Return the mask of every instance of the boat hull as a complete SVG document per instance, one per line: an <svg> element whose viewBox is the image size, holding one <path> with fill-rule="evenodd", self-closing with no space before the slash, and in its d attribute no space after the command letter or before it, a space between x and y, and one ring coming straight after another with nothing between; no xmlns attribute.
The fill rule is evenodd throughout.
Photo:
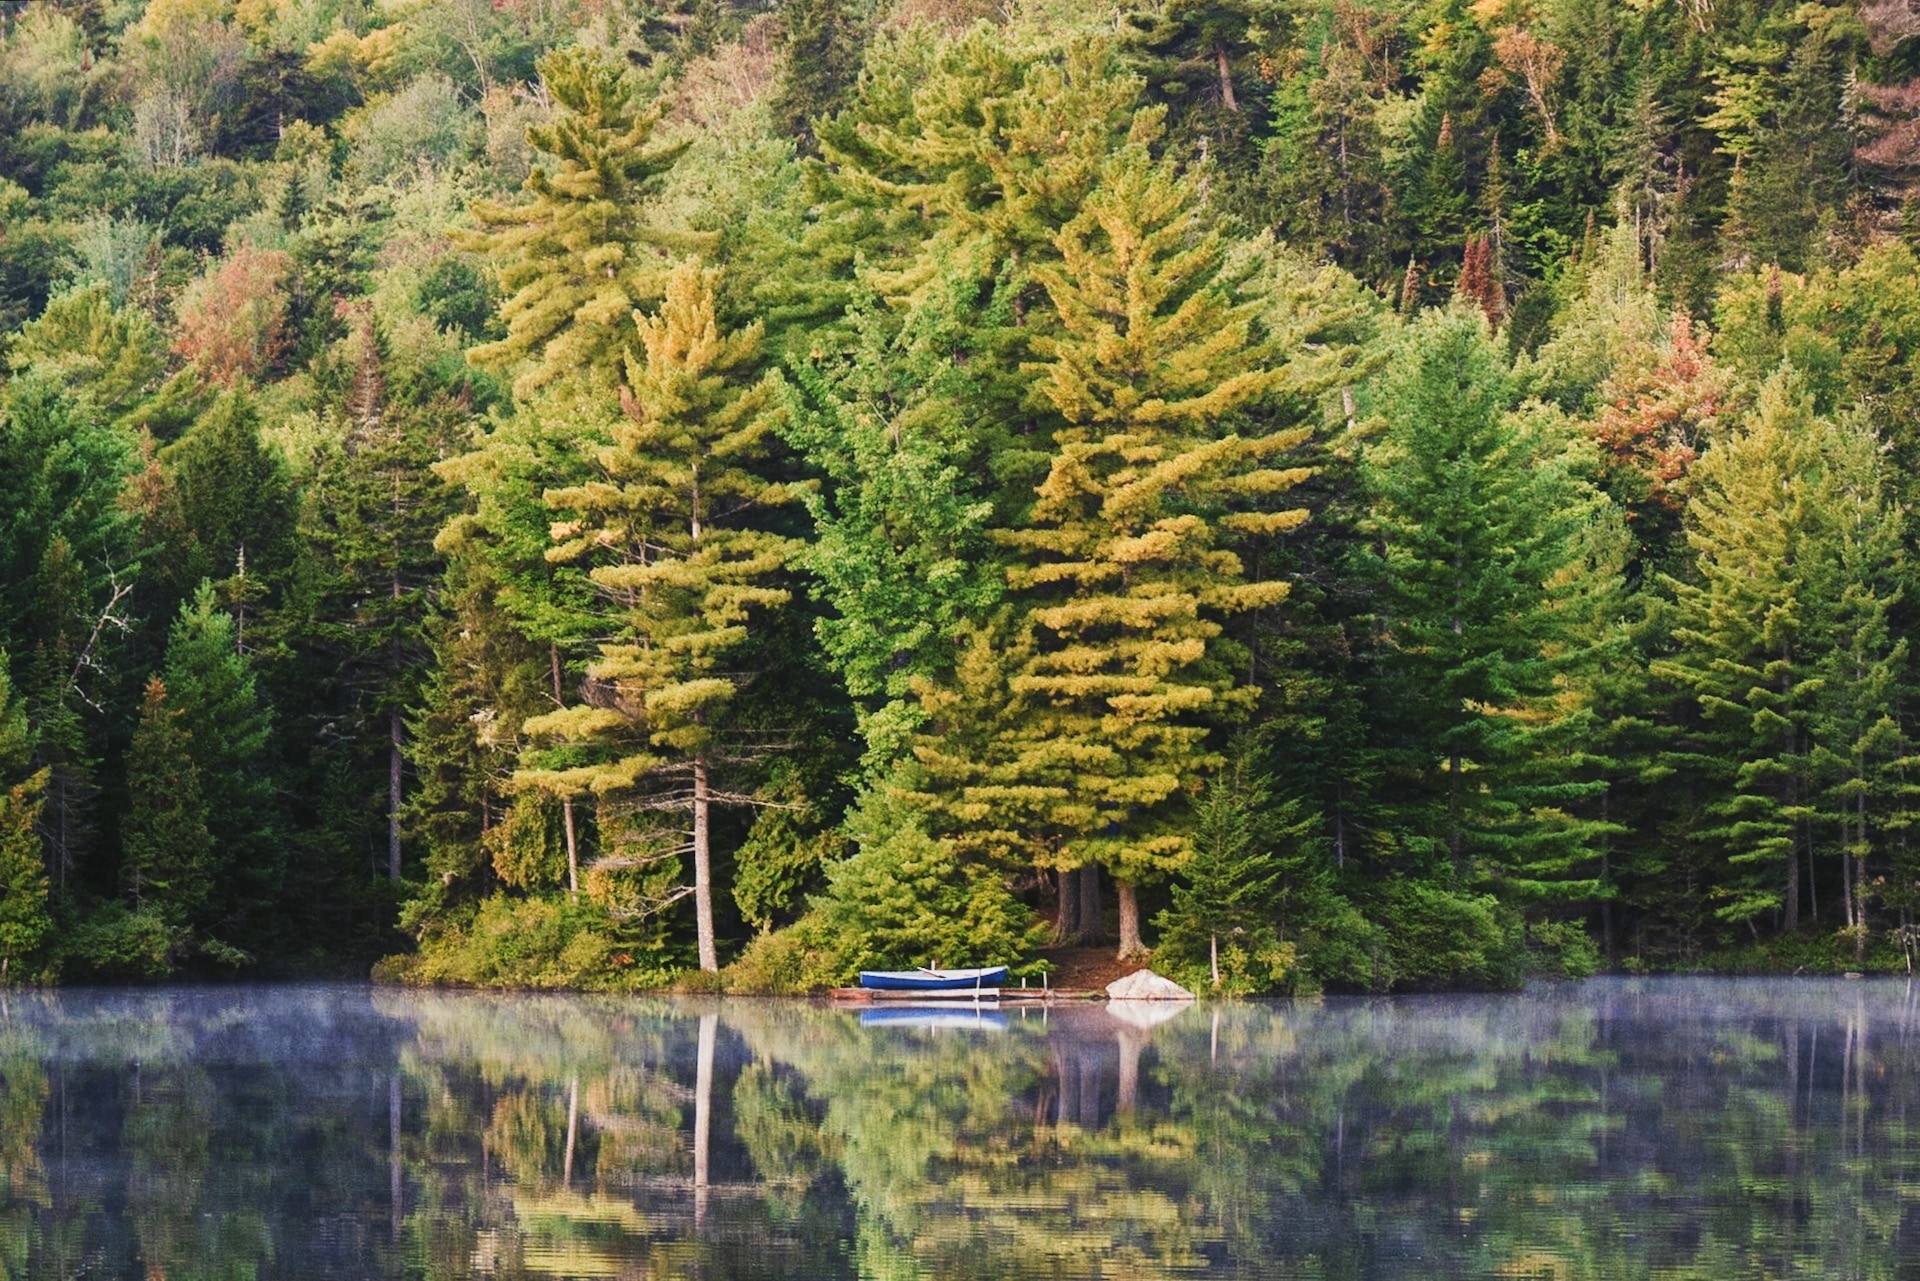
<svg viewBox="0 0 1920 1281"><path fill-rule="evenodd" d="M1007 966L963 970L865 971L860 973L860 987L880 991L965 992L986 988L997 989L1006 981Z"/></svg>

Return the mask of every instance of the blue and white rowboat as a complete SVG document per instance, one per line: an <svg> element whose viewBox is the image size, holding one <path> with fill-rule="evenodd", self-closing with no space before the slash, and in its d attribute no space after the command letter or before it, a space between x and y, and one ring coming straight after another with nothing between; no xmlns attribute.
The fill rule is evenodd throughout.
<svg viewBox="0 0 1920 1281"><path fill-rule="evenodd" d="M860 971L860 986L867 989L897 991L957 992L999 988L1005 981L1009 970L1006 966L969 969L920 969L908 971Z"/></svg>

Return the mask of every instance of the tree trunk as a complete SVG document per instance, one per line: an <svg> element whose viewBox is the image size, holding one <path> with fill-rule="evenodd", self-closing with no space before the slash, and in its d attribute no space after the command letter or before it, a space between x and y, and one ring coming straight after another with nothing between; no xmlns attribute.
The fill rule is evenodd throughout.
<svg viewBox="0 0 1920 1281"><path fill-rule="evenodd" d="M1228 56L1223 44L1217 44L1215 51L1223 104L1231 111L1238 114L1240 110L1231 80Z"/></svg>
<svg viewBox="0 0 1920 1281"><path fill-rule="evenodd" d="M1056 873L1057 893L1057 908L1055 930L1055 942L1063 944L1074 942L1081 932L1079 910L1079 869L1061 869Z"/></svg>
<svg viewBox="0 0 1920 1281"><path fill-rule="evenodd" d="M1103 909L1101 901L1098 865L1088 864L1078 870L1079 892L1079 929L1081 941L1087 943L1097 943L1103 936Z"/></svg>
<svg viewBox="0 0 1920 1281"><path fill-rule="evenodd" d="M403 733L404 729L401 709L396 706L390 710L389 723L390 739L388 873L391 881L398 882L401 877L401 808L403 796Z"/></svg>
<svg viewBox="0 0 1920 1281"><path fill-rule="evenodd" d="M568 864L568 884L570 901L578 901L578 856L576 827L572 797L562 799L564 830ZM556 643L550 642L550 659L554 699L556 708L564 706L561 667Z"/></svg>
<svg viewBox="0 0 1920 1281"><path fill-rule="evenodd" d="M1210 935L1210 970L1212 986L1217 990L1220 985L1220 975L1218 957L1217 933Z"/></svg>
<svg viewBox="0 0 1920 1281"><path fill-rule="evenodd" d="M697 941L699 965L703 971L714 972L718 970L713 921L709 819L709 788L707 763L704 756L697 756L693 763L693 845Z"/></svg>
<svg viewBox="0 0 1920 1281"><path fill-rule="evenodd" d="M1119 944L1117 954L1120 959L1127 960L1141 956L1146 952L1141 939L1138 906L1135 886L1116 879L1116 888L1119 907Z"/></svg>

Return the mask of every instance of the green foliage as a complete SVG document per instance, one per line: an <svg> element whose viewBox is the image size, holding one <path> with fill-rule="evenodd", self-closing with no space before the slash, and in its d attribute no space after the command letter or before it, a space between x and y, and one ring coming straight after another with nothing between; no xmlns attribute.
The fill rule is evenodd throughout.
<svg viewBox="0 0 1920 1281"><path fill-rule="evenodd" d="M401 982L459 984L485 987L626 990L660 985L667 973L659 958L649 956L621 937L605 912L589 904L571 904L549 898L496 895L485 900L470 919L427 940L418 955L387 971L387 977Z"/></svg>
<svg viewBox="0 0 1920 1281"><path fill-rule="evenodd" d="M164 343L157 327L143 311L112 302L109 285L96 284L53 299L38 320L24 327L8 354L8 361L17 371L37 367L68 388L88 396L94 405L111 417L120 416L158 388L164 365Z"/></svg>
<svg viewBox="0 0 1920 1281"><path fill-rule="evenodd" d="M130 806L123 827L123 883L135 917L151 915L163 923L170 937L167 953L182 952L214 888L211 869L212 840L208 827L209 813L192 753L194 743L180 711L169 701L165 685L157 677L149 681L129 755L127 782Z"/></svg>
<svg viewBox="0 0 1920 1281"><path fill-rule="evenodd" d="M1193 809L1194 856L1185 870L1184 882L1173 889L1171 906L1155 920L1160 935L1153 954L1154 966L1196 992L1224 995L1259 994L1297 985L1297 945L1281 937L1290 916L1297 932L1304 904L1325 893L1315 873L1324 863L1317 816L1303 815L1297 802L1276 806L1268 779L1248 773L1249 746L1242 744L1230 763L1211 779Z"/></svg>
<svg viewBox="0 0 1920 1281"><path fill-rule="evenodd" d="M1361 554L1362 570L1378 577L1387 651L1383 658L1403 715L1406 781L1426 802L1425 833L1453 876L1492 886L1517 899L1586 897L1597 889L1584 870L1595 829L1568 816L1566 806L1604 785L1569 773L1574 757L1548 748L1584 731L1577 708L1561 696L1569 655L1564 638L1567 579L1582 526L1598 517L1599 505L1549 452L1550 444L1504 416L1508 372L1479 315L1457 306L1411 325L1375 394L1386 425L1367 453L1365 475L1376 547Z"/></svg>
<svg viewBox="0 0 1920 1281"><path fill-rule="evenodd" d="M696 247L697 240L663 231L647 220L645 196L685 149L685 143L649 147L660 112L639 107L625 68L603 51L581 46L550 52L540 63L542 83L559 109L551 122L528 127L528 142L540 153L553 157L553 166L537 165L524 184L533 199L524 205L477 203L473 212L487 231L464 238L468 247L494 257L508 298L500 310L507 337L474 350L477 364L519 369L515 389L524 395L563 377L584 377L603 390L618 378L632 343L629 320L636 306L659 297L664 278L655 249Z"/></svg>
<svg viewBox="0 0 1920 1281"><path fill-rule="evenodd" d="M930 837L909 805L874 794L849 816L849 834L857 848L852 856L828 868L826 890L811 901L811 910L795 928L805 947L832 959L808 958L807 971L830 973L835 983L849 983L860 969L970 966L1002 963L1028 954L1037 944L1041 928L999 877L970 868L954 843Z"/></svg>
<svg viewBox="0 0 1920 1281"><path fill-rule="evenodd" d="M40 954L53 924L48 908L49 884L43 859L42 846L36 828L48 775L44 770L9 788L0 798L0 982L33 976L32 963Z"/></svg>
<svg viewBox="0 0 1920 1281"><path fill-rule="evenodd" d="M1895 6L1198 0L1106 11L1060 0L1010 8L792 0L757 17L705 0L674 12L572 4L157 1L0 7L0 641L10 660L0 711L0 881L25 887L6 965L132 979L258 960L280 972L353 971L411 939L441 977L635 987L749 947L727 984L782 989L837 980L862 959L1019 960L1058 874L1114 878L1125 949L1158 941L1163 965L1237 991L1493 984L1614 964L1873 962L1920 907L1910 567L1920 461L1914 49ZM1141 893L1165 909L1157 941L1140 936Z"/></svg>

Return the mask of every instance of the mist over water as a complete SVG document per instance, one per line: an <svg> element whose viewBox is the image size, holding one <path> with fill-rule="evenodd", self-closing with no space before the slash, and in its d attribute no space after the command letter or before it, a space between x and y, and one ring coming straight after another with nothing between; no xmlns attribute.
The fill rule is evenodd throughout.
<svg viewBox="0 0 1920 1281"><path fill-rule="evenodd" d="M919 1019L795 1003L420 993L360 987L245 987L11 994L0 1006L0 1277L555 1277L852 1278L1920 1277L1920 994L1903 981L1602 980L1511 995L1224 1005L1127 1012L1088 1006Z"/></svg>

